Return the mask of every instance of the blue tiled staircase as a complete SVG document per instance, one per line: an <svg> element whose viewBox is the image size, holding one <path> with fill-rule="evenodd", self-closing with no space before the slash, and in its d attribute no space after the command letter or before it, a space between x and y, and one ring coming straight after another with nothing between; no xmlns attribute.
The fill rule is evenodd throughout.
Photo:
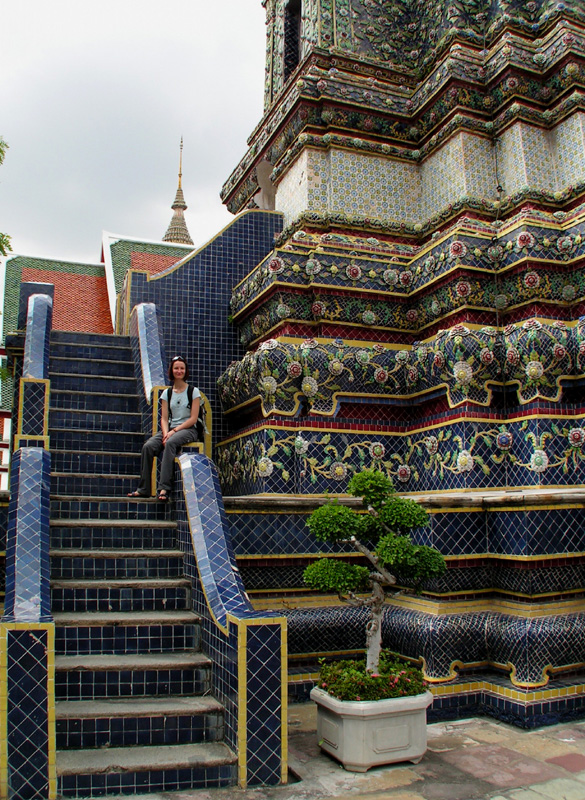
<svg viewBox="0 0 585 800"><path fill-rule="evenodd" d="M235 784L236 756L223 742L223 708L210 694L210 660L200 652L199 619L191 609L190 584L184 577L182 554L176 543L176 527L169 508L152 500L128 499L126 493L136 487L140 449L143 439L129 341L125 337L53 333L51 340L51 390L50 435L52 463L51 508L51 557L52 607L56 628L56 713L58 793L65 797L82 797L181 790Z"/></svg>

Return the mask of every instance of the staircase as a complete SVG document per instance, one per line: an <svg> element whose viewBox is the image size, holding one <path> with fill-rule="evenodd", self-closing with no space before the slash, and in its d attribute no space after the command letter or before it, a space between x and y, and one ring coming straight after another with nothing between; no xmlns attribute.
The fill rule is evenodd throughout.
<svg viewBox="0 0 585 800"><path fill-rule="evenodd" d="M200 623L191 608L190 584L183 574L183 555L177 545L171 507L154 500L125 497L137 485L141 446L144 440L129 339L117 336L52 332L50 374L51 385L50 438L52 462L50 535L52 608L56 629L56 717L58 794L64 797L93 797L231 785L236 782L236 756L223 742L223 708L211 695L211 663L200 650Z"/></svg>

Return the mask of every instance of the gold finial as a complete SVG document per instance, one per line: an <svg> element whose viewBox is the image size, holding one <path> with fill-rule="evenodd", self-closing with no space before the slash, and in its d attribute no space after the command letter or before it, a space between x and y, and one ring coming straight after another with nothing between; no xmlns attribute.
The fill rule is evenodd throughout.
<svg viewBox="0 0 585 800"><path fill-rule="evenodd" d="M179 176L179 181L178 185L180 189L181 188L182 182L182 162L183 140L183 136L181 136L180 145L180 155Z"/></svg>

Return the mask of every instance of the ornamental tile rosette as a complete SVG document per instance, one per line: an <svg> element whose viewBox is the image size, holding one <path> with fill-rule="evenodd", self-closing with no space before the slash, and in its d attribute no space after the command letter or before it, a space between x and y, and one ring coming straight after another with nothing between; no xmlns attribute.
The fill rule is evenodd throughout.
<svg viewBox="0 0 585 800"><path fill-rule="evenodd" d="M505 361L504 372L507 383L516 382L519 402L524 404L537 399L559 400L562 393L561 379L570 377L574 370L572 347L567 326L561 322L546 325L535 319L531 319L520 324L507 326L504 331L505 351Z"/></svg>
<svg viewBox="0 0 585 800"><path fill-rule="evenodd" d="M456 325L448 331L439 331L434 343L432 366L432 374L435 382L446 384L449 404L454 407L468 401L485 406L489 405L492 391L489 384L502 381L501 358L501 350L496 329L487 326L476 332L463 325Z"/></svg>

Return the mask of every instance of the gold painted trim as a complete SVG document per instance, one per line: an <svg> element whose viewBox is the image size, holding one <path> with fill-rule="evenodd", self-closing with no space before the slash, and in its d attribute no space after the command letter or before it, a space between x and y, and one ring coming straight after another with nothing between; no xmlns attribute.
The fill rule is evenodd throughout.
<svg viewBox="0 0 585 800"><path fill-rule="evenodd" d="M14 451L18 450L22 439L31 440L35 440L43 443L42 445L45 449L49 449L49 437L48 433L49 419L49 411L50 379L42 379L21 377L19 387L17 414L17 426L14 439ZM23 420L24 394L26 384L44 384L44 408L43 415L42 430L39 434L25 435L22 430Z"/></svg>
<svg viewBox="0 0 585 800"><path fill-rule="evenodd" d="M238 786L244 790L247 786L247 658L247 625L241 625L239 620L233 620L237 626L237 646L238 650L237 657L238 683L237 716L238 766Z"/></svg>
<svg viewBox="0 0 585 800"><path fill-rule="evenodd" d="M49 791L48 800L56 800L57 794L56 752L55 705L55 623L35 623L1 622L0 627L0 780L0 798L6 798L10 797L8 781L7 730L8 697L7 688L7 664L8 630L47 631L47 729L48 736L47 747L48 787Z"/></svg>
<svg viewBox="0 0 585 800"><path fill-rule="evenodd" d="M386 432L372 429L358 432L365 435L374 434L378 437L402 437L411 436L423 433L431 433L435 430L450 426L455 423L495 424L499 421L486 416L486 418L471 416L466 412L455 419L439 422L433 425L415 427L406 431L392 431ZM227 438L218 443L218 447L226 445L262 430L280 430L289 431L294 429L290 426L279 423L261 422L258 426L248 431ZM572 420L585 419L585 414L567 415L559 412L548 414L544 417L535 411L534 414L511 416L505 420L506 424L516 423L528 419L538 418L551 419L568 419ZM337 433L347 432L338 427L320 427L318 431ZM293 428L299 432L313 432L314 428L308 425ZM344 397L364 397L359 393L343 394ZM378 397L385 398L390 396L384 395L368 395L368 397ZM436 490L437 494L444 494L446 490ZM246 404L242 404L236 408L240 408ZM458 489L449 491L462 491ZM253 400L261 396L257 395Z"/></svg>

